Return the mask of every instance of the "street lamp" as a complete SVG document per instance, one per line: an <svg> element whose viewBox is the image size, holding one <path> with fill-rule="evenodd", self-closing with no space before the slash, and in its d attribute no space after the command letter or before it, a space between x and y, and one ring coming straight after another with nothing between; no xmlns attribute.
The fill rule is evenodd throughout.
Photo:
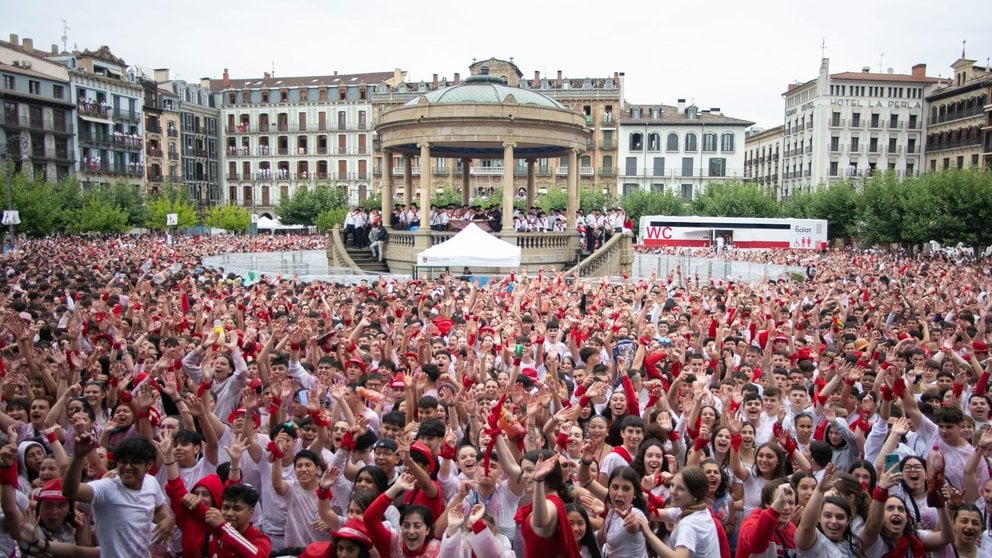
<svg viewBox="0 0 992 558"><path fill-rule="evenodd" d="M7 210L3 213L2 224L8 224L8 240L12 250L14 246L14 225L20 223L19 216L13 211L12 196L12 192L10 182L10 172L8 168L8 163L10 148L15 140L19 142L20 146L20 157L23 160L29 147L29 141L27 136L16 134L7 137L3 159L7 204Z"/></svg>

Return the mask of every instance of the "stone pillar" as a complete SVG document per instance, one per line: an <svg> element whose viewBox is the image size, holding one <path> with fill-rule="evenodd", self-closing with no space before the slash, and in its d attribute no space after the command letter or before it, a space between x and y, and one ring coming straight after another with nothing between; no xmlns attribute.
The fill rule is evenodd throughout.
<svg viewBox="0 0 992 558"><path fill-rule="evenodd" d="M421 230L430 230L430 211L432 191L432 178L431 167L430 144L425 142L417 145L421 148L420 163L420 202Z"/></svg>
<svg viewBox="0 0 992 558"><path fill-rule="evenodd" d="M503 231L512 231L513 227L513 221L514 181L514 159L513 155L515 143L511 142L502 143L504 148L503 167L503 181L502 220Z"/></svg>
<svg viewBox="0 0 992 558"><path fill-rule="evenodd" d="M403 203L408 209L412 201L413 184L412 171L412 156L408 154L404 156L404 192Z"/></svg>
<svg viewBox="0 0 992 558"><path fill-rule="evenodd" d="M393 209L393 194L394 190L392 170L393 166L393 151L390 149L383 149L383 162L384 168L382 173L384 178L381 195L382 195L382 217L384 225L388 227Z"/></svg>
<svg viewBox="0 0 992 558"><path fill-rule="evenodd" d="M469 205L470 201L470 172L471 158L461 158L462 166L462 186L461 193L462 205L465 206Z"/></svg>
<svg viewBox="0 0 992 558"><path fill-rule="evenodd" d="M536 160L532 158L527 158L527 208L535 206L536 192L536 185L535 181L536 171Z"/></svg>
<svg viewBox="0 0 992 558"><path fill-rule="evenodd" d="M568 157L567 192L567 230L574 231L576 223L576 212L579 207L578 172L578 151L573 148L569 150Z"/></svg>

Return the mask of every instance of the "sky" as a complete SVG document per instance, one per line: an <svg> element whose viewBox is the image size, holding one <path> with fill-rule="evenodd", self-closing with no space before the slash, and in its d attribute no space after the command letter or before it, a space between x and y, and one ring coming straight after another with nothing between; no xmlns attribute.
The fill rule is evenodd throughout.
<svg viewBox="0 0 992 558"><path fill-rule="evenodd" d="M675 104L680 97L703 108L720 107L725 115L752 121L766 129L783 123L783 93L790 83L815 79L823 55L830 59L830 72L858 71L862 68L908 74L915 63L927 63L927 75L948 77L965 41L967 56L983 66L992 54L992 3L988 0L835 0L829 3L788 0L607 1L513 0L486 2L445 0L360 2L337 0L181 0L23 1L0 1L0 39L12 33L31 38L40 50L62 42L64 18L68 23L68 47L95 49L104 44L133 67L170 69L172 77L194 82L203 77L219 78L226 67L233 78L253 78L267 71L283 76L406 70L410 81L466 75L473 59L512 58L527 79L538 69L543 76L604 77L624 71L627 102Z"/></svg>

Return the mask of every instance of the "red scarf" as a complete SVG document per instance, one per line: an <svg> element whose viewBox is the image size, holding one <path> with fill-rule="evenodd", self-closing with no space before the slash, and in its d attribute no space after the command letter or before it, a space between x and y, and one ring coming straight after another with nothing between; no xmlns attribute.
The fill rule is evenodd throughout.
<svg viewBox="0 0 992 558"><path fill-rule="evenodd" d="M904 558L908 556L915 558L925 558L927 554L922 542L916 535L905 535L896 540L894 547L881 558Z"/></svg>
<svg viewBox="0 0 992 558"><path fill-rule="evenodd" d="M564 545L564 553L561 558L580 558L581 555L579 549L578 544L571 535L571 526L568 519L564 504L560 498L556 495L553 499L550 494L545 498L557 508L557 528L556 535L562 538ZM514 517L515 522L521 529L524 522L528 521L533 509L533 503L520 507L517 511ZM728 555L720 558L730 558L728 550Z"/></svg>

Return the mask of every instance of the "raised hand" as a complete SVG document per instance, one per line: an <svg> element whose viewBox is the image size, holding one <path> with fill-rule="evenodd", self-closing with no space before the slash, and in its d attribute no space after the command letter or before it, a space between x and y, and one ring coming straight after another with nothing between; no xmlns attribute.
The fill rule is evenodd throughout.
<svg viewBox="0 0 992 558"><path fill-rule="evenodd" d="M534 482L544 482L547 476L553 472L559 458L559 454L556 453L546 460L544 459L543 455L539 457L534 469L532 476Z"/></svg>
<svg viewBox="0 0 992 558"><path fill-rule="evenodd" d="M462 504L458 504L450 508L447 514L448 523L446 531L449 536L453 536L461 530L465 522L465 518Z"/></svg>
<svg viewBox="0 0 992 558"><path fill-rule="evenodd" d="M340 469L337 467L327 467L320 479L320 486L325 489L329 489L333 486L340 474Z"/></svg>

